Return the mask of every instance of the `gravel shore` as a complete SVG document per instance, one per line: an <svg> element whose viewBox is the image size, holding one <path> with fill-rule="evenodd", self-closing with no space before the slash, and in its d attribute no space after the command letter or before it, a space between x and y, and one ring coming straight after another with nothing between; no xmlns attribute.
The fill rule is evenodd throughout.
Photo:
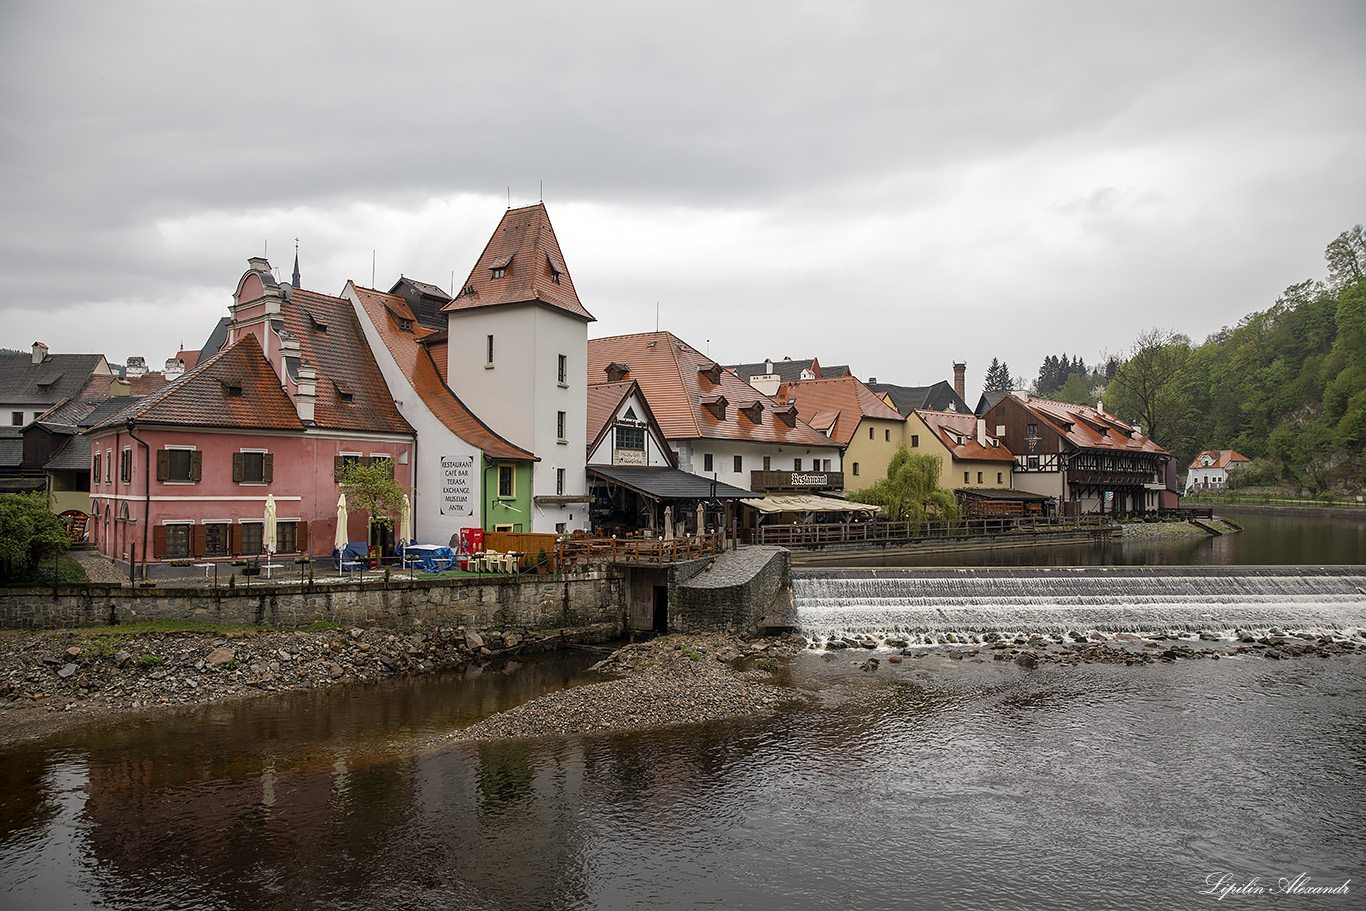
<svg viewBox="0 0 1366 911"><path fill-rule="evenodd" d="M642 643L627 645L590 669L617 678L549 694L447 736L446 742L564 735L629 730L693 723L772 712L796 697L794 692L771 684L772 672L803 647L798 638L744 640L727 634L670 634Z"/></svg>

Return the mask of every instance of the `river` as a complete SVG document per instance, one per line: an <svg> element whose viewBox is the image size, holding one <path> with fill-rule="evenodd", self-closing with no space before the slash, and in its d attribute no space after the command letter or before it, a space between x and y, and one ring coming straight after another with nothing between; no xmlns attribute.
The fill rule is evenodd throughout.
<svg viewBox="0 0 1366 911"><path fill-rule="evenodd" d="M935 654L865 673L851 656L807 651L784 674L808 698L775 716L640 733L419 749L422 740L551 689L579 684L595 654L572 652L532 664L218 706L110 730L78 731L0 753L0 906L9 909L451 909L730 908L1126 909L1226 907L1359 908L1366 890L1366 657L1277 661L1246 657L1139 666L1037 667ZM1347 894L1275 894L1287 887L1347 887Z"/></svg>

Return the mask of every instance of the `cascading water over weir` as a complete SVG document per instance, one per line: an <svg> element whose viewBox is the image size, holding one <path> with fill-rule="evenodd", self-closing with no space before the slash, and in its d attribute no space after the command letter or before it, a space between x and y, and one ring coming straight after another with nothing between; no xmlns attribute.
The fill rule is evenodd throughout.
<svg viewBox="0 0 1366 911"><path fill-rule="evenodd" d="M1339 631L1366 628L1366 566L1306 567L1163 566L1131 567L794 570L793 590L799 626L805 635L818 642L844 636L881 638L896 636L927 641L949 633L1029 632L1064 633L1075 631L1129 632L1206 631L1227 633L1237 628Z"/></svg>

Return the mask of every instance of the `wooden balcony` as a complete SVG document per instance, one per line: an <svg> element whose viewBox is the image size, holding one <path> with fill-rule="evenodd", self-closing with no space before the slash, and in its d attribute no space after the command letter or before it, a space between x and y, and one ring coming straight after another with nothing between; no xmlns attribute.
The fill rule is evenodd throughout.
<svg viewBox="0 0 1366 911"><path fill-rule="evenodd" d="M656 565L666 565L700 558L721 552L724 548L724 536L719 533L668 539L654 537L573 538L558 542L555 553L557 564L562 567L567 564L608 563L626 563Z"/></svg>

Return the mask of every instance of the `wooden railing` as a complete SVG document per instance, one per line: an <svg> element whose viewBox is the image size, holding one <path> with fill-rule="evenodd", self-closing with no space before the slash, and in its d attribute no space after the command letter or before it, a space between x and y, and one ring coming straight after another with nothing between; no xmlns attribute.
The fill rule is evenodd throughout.
<svg viewBox="0 0 1366 911"><path fill-rule="evenodd" d="M783 546L814 546L839 543L906 541L992 535L999 535L1016 528L1081 528L1105 525L1111 521L1109 517L1087 516L1079 519L1058 517L1036 518L991 518L979 519L887 522L879 521L857 523L807 524L761 526L753 530L753 543Z"/></svg>
<svg viewBox="0 0 1366 911"><path fill-rule="evenodd" d="M686 561L721 552L724 547L724 537L718 533L664 540L657 537L587 538L575 538L559 541L555 551L558 566L577 563L612 562L662 565Z"/></svg>

